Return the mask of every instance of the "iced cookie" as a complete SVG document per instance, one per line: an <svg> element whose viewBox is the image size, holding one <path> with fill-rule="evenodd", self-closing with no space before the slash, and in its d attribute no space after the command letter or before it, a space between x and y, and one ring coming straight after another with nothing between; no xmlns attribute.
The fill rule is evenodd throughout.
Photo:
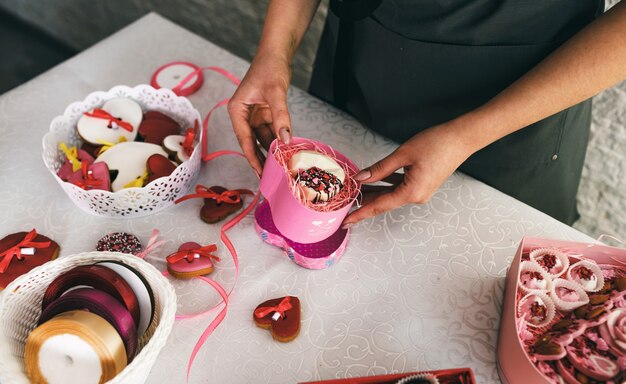
<svg viewBox="0 0 626 384"><path fill-rule="evenodd" d="M163 145L168 152L175 156L177 162L181 162L188 161L190 158L197 143L195 130L190 128L191 129L187 129L185 135L172 135L165 137L163 141Z"/></svg>
<svg viewBox="0 0 626 384"><path fill-rule="evenodd" d="M94 163L102 162L106 163L110 171L119 171L112 183L112 191L115 192L124 188L129 184L145 176L147 159L154 154L159 154L167 157L167 153L159 146L154 144L138 142L123 142L112 147L98 157Z"/></svg>
<svg viewBox="0 0 626 384"><path fill-rule="evenodd" d="M72 176L81 169L82 162L89 164L93 163L94 159L90 154L83 150L78 150L75 146L68 148L64 143L60 143L59 147L62 151L65 157L65 161L59 170L58 169L57 175L61 180L65 181L69 181Z"/></svg>
<svg viewBox="0 0 626 384"><path fill-rule="evenodd" d="M176 135L181 132L181 128L177 122L168 116L158 111L147 111L144 115L138 131L139 135L143 140L145 142L160 145L162 145L164 138L171 135Z"/></svg>
<svg viewBox="0 0 626 384"><path fill-rule="evenodd" d="M214 268L213 260L220 261L219 257L212 254L217 250L217 246L213 244L204 247L197 243L193 242L188 242L181 245L177 252L167 256L167 267L170 274L176 278L185 279L189 279L194 277L208 274L212 272Z"/></svg>
<svg viewBox="0 0 626 384"><path fill-rule="evenodd" d="M162 155L158 154L154 154L149 157L147 161L146 165L148 176L146 183L149 183L159 178L168 176L176 169L177 165L166 157Z"/></svg>
<svg viewBox="0 0 626 384"><path fill-rule="evenodd" d="M228 190L220 186L215 186L208 188L202 185L197 185L194 194L188 195L176 200L176 204L192 198L204 198L204 204L200 212L200 216L203 221L210 224L221 221L229 215L239 210L243 205L241 198L242 194L253 195L251 191L243 189L232 190Z"/></svg>
<svg viewBox="0 0 626 384"><path fill-rule="evenodd" d="M298 298L294 296L288 296L269 300L262 303L256 308L253 314L253 319L256 325L264 329L269 329L274 339L281 342L287 342L296 338L299 334L301 313L300 302Z"/></svg>
<svg viewBox="0 0 626 384"><path fill-rule="evenodd" d="M110 175L108 167L105 163L91 163L83 162L80 170L76 172L67 181L83 189L88 190L97 189L109 191L111 190Z"/></svg>
<svg viewBox="0 0 626 384"><path fill-rule="evenodd" d="M294 154L289 161L289 170L292 176L300 187L306 200L316 203L321 202L326 202L339 193L345 180L345 172L337 162L330 157L316 151L304 150Z"/></svg>
<svg viewBox="0 0 626 384"><path fill-rule="evenodd" d="M18 277L28 272L32 269L54 259L58 256L60 248L58 244L47 237L39 234L33 229L32 231L15 233L7 236L0 240L0 289L4 289L7 285Z"/></svg>
<svg viewBox="0 0 626 384"><path fill-rule="evenodd" d="M135 101L127 98L116 98L108 101L100 108L96 108L83 114L77 124L77 129L78 133L83 140L94 145L99 145L102 141L116 143L123 137L128 141L134 141L143 115L141 108Z"/></svg>

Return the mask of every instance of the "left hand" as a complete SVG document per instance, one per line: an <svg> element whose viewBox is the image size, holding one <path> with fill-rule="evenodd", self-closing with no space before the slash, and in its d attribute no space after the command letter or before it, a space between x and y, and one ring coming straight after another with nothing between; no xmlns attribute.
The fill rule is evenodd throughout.
<svg viewBox="0 0 626 384"><path fill-rule="evenodd" d="M425 130L417 134L399 147L388 156L367 168L360 171L355 177L359 181L366 183L371 183L379 181L386 181L396 184L393 173L400 168L404 168L404 178L396 176L397 183L395 187L378 188L375 197L368 202L366 197L363 206L351 213L344 219L343 227L347 228L364 219L381 214L410 203L425 204L440 186L473 152L468 140L455 129L448 125L440 125Z"/></svg>

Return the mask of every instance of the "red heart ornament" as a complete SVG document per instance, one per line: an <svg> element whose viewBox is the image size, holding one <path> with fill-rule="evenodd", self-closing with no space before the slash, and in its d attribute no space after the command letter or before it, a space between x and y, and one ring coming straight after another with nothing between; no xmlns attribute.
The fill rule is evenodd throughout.
<svg viewBox="0 0 626 384"><path fill-rule="evenodd" d="M298 336L300 330L301 316L301 308L299 299L294 296L287 296L265 301L257 306L253 314L253 319L256 325L261 328L270 330L273 338L278 341L283 342L288 342L294 339Z"/></svg>

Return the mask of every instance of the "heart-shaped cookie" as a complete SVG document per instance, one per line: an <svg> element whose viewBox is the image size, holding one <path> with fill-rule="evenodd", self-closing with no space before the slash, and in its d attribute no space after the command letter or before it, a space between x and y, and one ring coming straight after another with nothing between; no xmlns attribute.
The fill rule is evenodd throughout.
<svg viewBox="0 0 626 384"><path fill-rule="evenodd" d="M73 175L80 171L80 168L83 162L84 163L90 164L94 162L94 157L82 149L78 149L74 146L75 147L68 148L63 142L59 146L63 152L65 156L65 160L61 168L57 171L57 175L61 180L65 181L69 181Z"/></svg>
<svg viewBox="0 0 626 384"><path fill-rule="evenodd" d="M110 191L111 189L110 175L108 167L106 163L92 163L82 162L80 170L71 175L68 181L69 182L78 186L86 190L96 189Z"/></svg>
<svg viewBox="0 0 626 384"><path fill-rule="evenodd" d="M188 242L181 245L177 252L167 256L167 267L170 274L176 278L185 279L189 279L194 277L208 274L212 272L214 268L213 260L220 261L220 258L212 254L217 250L216 244L212 244L204 247L197 243L193 242Z"/></svg>
<svg viewBox="0 0 626 384"><path fill-rule="evenodd" d="M287 296L279 298L268 300L260 304L255 310L253 314L253 319L256 325L264 329L269 329L274 339L281 342L288 342L294 339L298 336L300 330L301 314L300 300L294 296Z"/></svg>
<svg viewBox="0 0 626 384"><path fill-rule="evenodd" d="M138 133L144 142L160 145L162 145L164 137L180 134L181 128L177 122L168 116L158 111L149 111L144 114L143 119L139 127Z"/></svg>
<svg viewBox="0 0 626 384"><path fill-rule="evenodd" d="M129 142L134 141L137 134L138 128L142 120L143 113L138 103L133 100L126 98L115 98L106 102L101 108L97 108L83 114L78 121L77 126L78 133L83 140L94 145L98 145L104 142L118 143L123 136Z"/></svg>
<svg viewBox="0 0 626 384"><path fill-rule="evenodd" d="M194 198L204 198L204 204L200 212L200 216L203 221L210 224L218 222L222 220L231 214L239 210L243 205L240 195L254 195L251 191L243 189L229 190L220 186L215 186L208 188L202 185L197 185L195 189L195 193L180 198L174 203L179 203L186 200Z"/></svg>
<svg viewBox="0 0 626 384"><path fill-rule="evenodd" d="M168 176L176 169L177 165L166 157L162 155L158 154L154 154L148 158L146 166L148 173L148 177L145 183L149 183L159 178Z"/></svg>
<svg viewBox="0 0 626 384"><path fill-rule="evenodd" d="M4 289L7 285L18 277L28 272L32 269L54 259L58 256L60 248L58 244L47 237L39 234L38 235L35 229L29 232L22 232L11 234L0 240L0 289Z"/></svg>
<svg viewBox="0 0 626 384"><path fill-rule="evenodd" d="M154 154L160 154L167 157L167 154L162 147L154 144L138 142L123 142L112 147L100 155L94 163L105 162L111 171L116 170L118 171L117 177L112 181L112 191L116 192L124 188L130 183L138 179L143 177L146 172L146 167L147 159Z"/></svg>
<svg viewBox="0 0 626 384"><path fill-rule="evenodd" d="M166 150L175 157L177 162L181 163L189 160L197 144L196 135L196 130L190 128L186 130L185 135L172 135L168 136L163 139L163 145Z"/></svg>
<svg viewBox="0 0 626 384"><path fill-rule="evenodd" d="M217 195L223 197L210 197L204 199L204 204L200 211L200 216L203 221L209 224L219 222L231 214L241 209L243 205L241 198L230 199L223 194L229 191L225 188L220 186L214 186L208 189Z"/></svg>

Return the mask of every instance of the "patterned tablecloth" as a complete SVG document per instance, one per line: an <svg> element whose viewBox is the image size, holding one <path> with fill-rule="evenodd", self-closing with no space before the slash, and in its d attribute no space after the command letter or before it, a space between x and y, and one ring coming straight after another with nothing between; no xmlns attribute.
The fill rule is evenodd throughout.
<svg viewBox="0 0 626 384"><path fill-rule="evenodd" d="M263 243L256 235L251 214L228 233L240 255L241 273L226 319L201 349L191 373L191 383L280 383L467 366L473 369L479 383L499 383L496 367L496 349L505 273L521 238L525 235L586 241L589 237L467 176L458 173L451 176L426 206L408 206L354 226L346 254L338 264L326 270L314 271L299 268L279 250ZM193 200L145 218L126 220L105 219L87 214L75 207L52 178L41 160L41 140L54 116L60 115L68 104L96 90L105 90L115 85L147 83L152 72L162 64L180 59L203 65L217 65L243 77L248 63L153 13L48 72L0 97L0 225L2 235L34 228L61 243L63 256L94 249L96 241L108 232L128 231L147 241L153 228L158 228L169 243L149 260L160 269L165 269L164 256L175 250L181 242L219 243L219 225L206 225L198 217L201 200ZM365 166L391 152L396 145L363 128L357 121L294 87L289 92L289 104L295 134L323 141L351 157L360 166ZM187 362L195 341L218 311L209 315L177 323L150 376L149 383L184 383ZM273 342L268 332L254 326L251 315L256 305L267 299L288 294L298 296L304 305L300 337L287 344ZM243 159L222 157L203 166L199 179L202 184L257 189L258 181ZM174 283L179 295L179 312L188 313L216 305L218 298L211 288L196 281ZM189 99L203 113L235 89L218 74L208 73L203 88ZM220 109L212 118L209 135L210 149L238 149L225 108ZM234 268L226 249L220 244L219 254L224 258L212 276L229 289L233 282Z"/></svg>

